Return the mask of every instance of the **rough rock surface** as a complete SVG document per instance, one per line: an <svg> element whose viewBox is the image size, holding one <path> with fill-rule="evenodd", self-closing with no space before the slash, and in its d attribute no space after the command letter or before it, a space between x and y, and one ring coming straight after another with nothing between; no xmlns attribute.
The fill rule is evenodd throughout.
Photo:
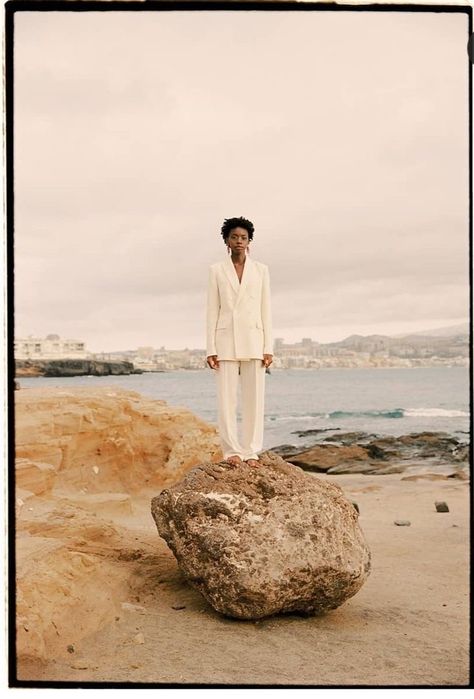
<svg viewBox="0 0 474 699"><path fill-rule="evenodd" d="M182 571L192 585L197 588L217 611L232 617L254 619L281 612L320 613L339 606L360 589L370 573L370 552L359 524L357 510L344 496L341 487L309 475L272 452L259 455L262 465L257 469L244 464L235 467L223 462L217 464L205 463L191 470L181 482L166 489L152 499L151 509L158 531L172 550Z"/></svg>
<svg viewBox="0 0 474 699"><path fill-rule="evenodd" d="M67 640L79 641L88 633L112 621L119 610L118 600L127 598L126 579L115 554L116 549L121 550L126 534L125 530L92 513L88 513L63 499L49 501L36 495L17 502L16 573L16 650L18 658L37 658L43 660L67 655Z"/></svg>
<svg viewBox="0 0 474 699"><path fill-rule="evenodd" d="M215 427L208 424L184 408L170 406L165 401L151 399L135 391L126 390L113 386L97 387L75 387L73 391L62 388L25 388L15 393L16 451L17 485L39 494L38 488L87 493L114 492L134 493L147 487L154 488L178 481L187 470L206 459L218 458L221 454Z"/></svg>
<svg viewBox="0 0 474 699"><path fill-rule="evenodd" d="M67 645L78 642L89 633L111 622L129 593L129 583L123 559L130 547L135 556L136 535L111 520L127 522L138 498L149 499L156 489L180 479L186 471L203 460L221 457L215 428L188 411L111 385L100 387L75 387L70 390L55 387L25 388L15 393L15 414L16 632L17 658L51 659L68 656ZM144 565L141 559L140 576L144 576Z"/></svg>
<svg viewBox="0 0 474 699"><path fill-rule="evenodd" d="M419 469L428 466L451 465L451 474L468 473L470 445L445 432L423 432L397 436L386 435L382 436L363 432L338 432L334 434L323 434L326 430L309 429L304 431L294 431L300 437L315 436L317 441L313 444L300 448L287 444L280 445L272 448L274 452L305 470L332 474L351 473L364 473L377 474L400 473L416 464Z"/></svg>

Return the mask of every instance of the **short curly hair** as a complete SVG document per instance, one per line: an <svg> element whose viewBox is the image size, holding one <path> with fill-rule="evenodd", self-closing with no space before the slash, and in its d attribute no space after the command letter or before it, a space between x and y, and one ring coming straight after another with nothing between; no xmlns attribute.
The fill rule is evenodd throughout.
<svg viewBox="0 0 474 699"><path fill-rule="evenodd" d="M221 228L221 235L226 242L232 229L239 227L246 229L248 233L249 241L253 241L254 226L252 222L241 216L242 217L236 217L225 219L223 224Z"/></svg>

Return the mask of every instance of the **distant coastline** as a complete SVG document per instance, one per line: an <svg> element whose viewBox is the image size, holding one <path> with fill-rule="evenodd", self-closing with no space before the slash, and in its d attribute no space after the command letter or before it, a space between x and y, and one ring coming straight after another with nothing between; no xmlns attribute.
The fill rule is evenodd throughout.
<svg viewBox="0 0 474 699"><path fill-rule="evenodd" d="M137 375L160 373L208 371L204 356L202 365L182 366L171 366L164 368L143 369L136 366L132 361L83 359L31 360L15 360L15 378L63 377L84 376ZM438 361L418 360L407 363L376 361L359 362L338 360L338 362L314 364L303 366L290 366L280 365L277 361L268 373L275 373L288 370L299 371L318 370L363 369L373 369L428 368L439 367L446 368L469 367L469 361L466 357L463 361L452 361L448 363Z"/></svg>
<svg viewBox="0 0 474 699"><path fill-rule="evenodd" d="M299 342L287 343L280 337L275 338L272 371L282 369L405 368L447 367L469 367L469 351L470 327L469 323L460 324L407 334L392 336L377 334L366 335L352 334L339 341L320 342L304 336ZM89 352L83 339L63 338L53 333L43 338L32 336L15 338L14 349L18 377L49 376L70 376L173 372L177 370L201 370L207 368L205 349L197 348L167 349L163 344L159 349L152 346L140 346L135 349Z"/></svg>
<svg viewBox="0 0 474 699"><path fill-rule="evenodd" d="M99 376L141 374L143 373L141 369L135 367L132 362L126 361L108 361L85 359L69 359L39 360L15 360L15 374L16 378L35 377L56 377L79 376L90 375Z"/></svg>

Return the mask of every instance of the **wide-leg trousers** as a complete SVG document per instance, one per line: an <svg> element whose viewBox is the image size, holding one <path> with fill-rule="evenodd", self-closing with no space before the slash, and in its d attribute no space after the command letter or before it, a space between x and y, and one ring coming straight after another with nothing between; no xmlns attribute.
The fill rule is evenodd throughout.
<svg viewBox="0 0 474 699"><path fill-rule="evenodd" d="M224 459L232 455L238 455L244 460L252 458L258 460L258 452L262 449L264 425L264 404L265 368L261 359L249 359L247 360L219 360L219 367L215 370L217 379L218 411L218 428ZM240 440L237 429L237 411L239 382L240 384L242 434Z"/></svg>

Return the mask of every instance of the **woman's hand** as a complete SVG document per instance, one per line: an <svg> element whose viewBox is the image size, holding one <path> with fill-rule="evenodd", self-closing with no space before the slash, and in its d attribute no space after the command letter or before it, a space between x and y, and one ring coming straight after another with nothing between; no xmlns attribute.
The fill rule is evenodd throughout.
<svg viewBox="0 0 474 699"><path fill-rule="evenodd" d="M219 367L219 362L217 358L217 355L211 355L207 357L207 362L208 366L212 369L218 369Z"/></svg>
<svg viewBox="0 0 474 699"><path fill-rule="evenodd" d="M263 357L262 363L265 368L269 367L272 363L273 359L273 355L271 354L264 354Z"/></svg>

